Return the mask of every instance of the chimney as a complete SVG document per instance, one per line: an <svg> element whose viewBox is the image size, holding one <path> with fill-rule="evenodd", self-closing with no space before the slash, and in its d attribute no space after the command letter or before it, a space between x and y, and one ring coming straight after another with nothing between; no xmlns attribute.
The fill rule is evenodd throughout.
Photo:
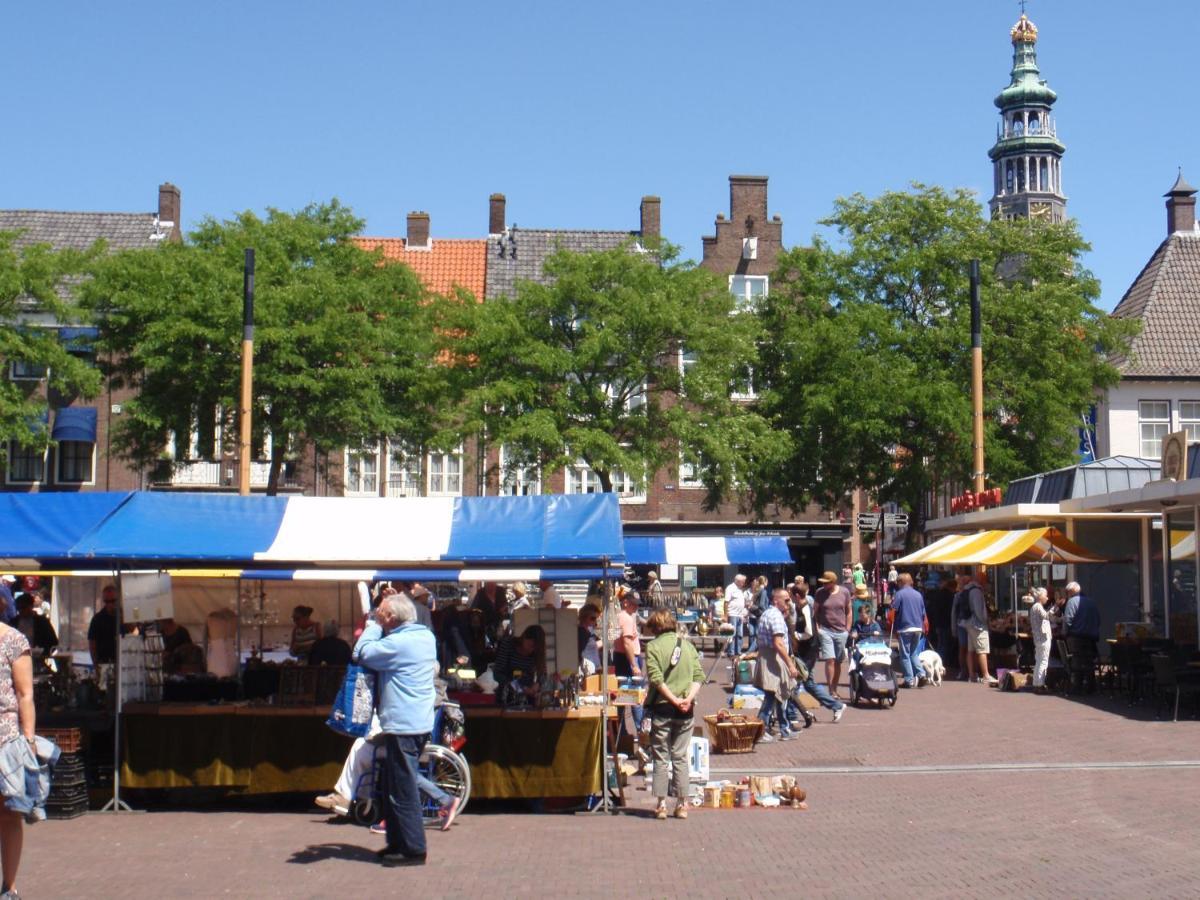
<svg viewBox="0 0 1200 900"><path fill-rule="evenodd" d="M169 231L169 240L178 241L181 237L181 193L179 188L168 181L159 185L158 206L157 215L160 223L160 227Z"/></svg>
<svg viewBox="0 0 1200 900"><path fill-rule="evenodd" d="M640 233L643 238L661 238L661 201L659 197L647 195L642 198L640 208Z"/></svg>
<svg viewBox="0 0 1200 900"><path fill-rule="evenodd" d="M506 199L503 193L492 193L489 198L489 218L488 235L498 235L503 233L505 229Z"/></svg>
<svg viewBox="0 0 1200 900"><path fill-rule="evenodd" d="M747 236L752 236L758 233L758 229L767 221L767 176L731 175L729 179L730 185L730 217L735 226L744 229Z"/></svg>
<svg viewBox="0 0 1200 900"><path fill-rule="evenodd" d="M423 211L413 211L407 215L407 236L405 250L424 249L430 249L430 217L428 213Z"/></svg>
<svg viewBox="0 0 1200 900"><path fill-rule="evenodd" d="M1184 178L1180 167L1176 181L1170 190L1164 195L1167 199L1166 205L1167 213L1168 236L1180 232L1192 233L1196 230L1195 208L1196 204L1195 197L1197 190L1189 185Z"/></svg>

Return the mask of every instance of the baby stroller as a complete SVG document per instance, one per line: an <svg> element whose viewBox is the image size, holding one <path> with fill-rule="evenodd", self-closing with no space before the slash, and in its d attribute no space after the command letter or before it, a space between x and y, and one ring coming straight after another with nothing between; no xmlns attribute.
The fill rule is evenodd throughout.
<svg viewBox="0 0 1200 900"><path fill-rule="evenodd" d="M855 646L851 655L852 664L849 676L852 703L858 708L861 700L875 700L882 707L890 708L895 705L898 695L897 683L893 674L891 647L881 638L861 639Z"/></svg>

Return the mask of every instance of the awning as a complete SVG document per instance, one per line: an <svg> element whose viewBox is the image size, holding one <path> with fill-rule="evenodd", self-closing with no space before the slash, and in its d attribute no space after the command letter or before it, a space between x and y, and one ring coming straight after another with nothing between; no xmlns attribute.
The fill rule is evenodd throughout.
<svg viewBox="0 0 1200 900"><path fill-rule="evenodd" d="M150 563L165 565L224 564L258 570L339 568L371 572L419 571L430 581L429 570L496 569L533 571L597 571L604 558L617 565L624 561L619 504L614 494L445 498L329 498L138 492L99 528L74 545L67 557L76 563L118 561L131 568Z"/></svg>
<svg viewBox="0 0 1200 900"><path fill-rule="evenodd" d="M69 441L95 443L96 439L97 410L93 407L65 407L57 410L51 438L56 441Z"/></svg>
<svg viewBox="0 0 1200 900"><path fill-rule="evenodd" d="M39 560L66 559L72 548L86 535L97 528L132 496L129 492L25 493L0 493L0 558L6 568L19 568Z"/></svg>
<svg viewBox="0 0 1200 900"><path fill-rule="evenodd" d="M894 561L895 565L941 564L946 565L998 565L1014 562L1100 563L1107 561L1076 544L1056 528L1044 527L1024 530L996 530L970 534L951 534L909 555Z"/></svg>
<svg viewBox="0 0 1200 900"><path fill-rule="evenodd" d="M629 535L624 538L626 563L655 565L668 564L692 565L769 564L787 564L793 562L786 539L780 536L659 536Z"/></svg>

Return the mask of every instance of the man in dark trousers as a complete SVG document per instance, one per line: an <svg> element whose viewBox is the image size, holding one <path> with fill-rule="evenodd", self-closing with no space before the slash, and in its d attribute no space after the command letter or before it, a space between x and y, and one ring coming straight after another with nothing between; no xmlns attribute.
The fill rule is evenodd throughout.
<svg viewBox="0 0 1200 900"><path fill-rule="evenodd" d="M1066 584L1065 593L1067 598L1063 615L1063 625L1066 636L1068 652L1070 656L1070 684L1072 693L1094 693L1096 689L1096 677L1095 673L1098 641L1100 636L1100 616L1095 603L1082 594L1080 585L1074 581Z"/></svg>

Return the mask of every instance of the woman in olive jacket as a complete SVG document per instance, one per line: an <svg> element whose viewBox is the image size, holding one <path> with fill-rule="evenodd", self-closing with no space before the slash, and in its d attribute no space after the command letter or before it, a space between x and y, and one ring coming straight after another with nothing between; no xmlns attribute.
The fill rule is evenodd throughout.
<svg viewBox="0 0 1200 900"><path fill-rule="evenodd" d="M653 761L653 793L657 800L656 819L667 819L668 774L674 780L676 802L674 817L686 819L689 785L688 756L693 728L694 700L704 680L704 675L696 648L678 633L674 613L668 609L657 609L650 615L647 625L650 632L656 636L644 649L649 688L647 703L651 716L651 753Z"/></svg>

